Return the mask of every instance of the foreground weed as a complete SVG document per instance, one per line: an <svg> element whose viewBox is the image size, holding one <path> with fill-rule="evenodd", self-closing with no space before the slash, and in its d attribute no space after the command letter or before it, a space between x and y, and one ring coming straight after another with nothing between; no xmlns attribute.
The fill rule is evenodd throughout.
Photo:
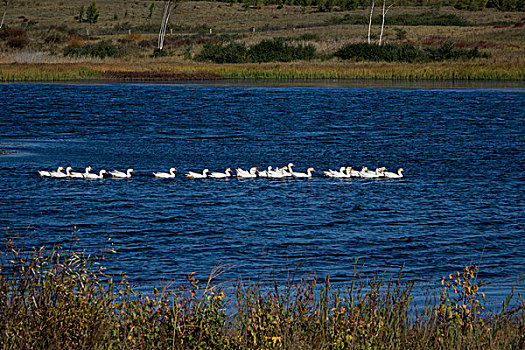
<svg viewBox="0 0 525 350"><path fill-rule="evenodd" d="M314 274L296 281L292 278L285 284L265 285L239 280L228 289L214 281L227 270L223 267L215 268L205 282L199 281L194 273L189 273L181 284L169 284L148 294L136 292L124 275L108 275L102 265L105 255L95 256L81 252L73 245L66 249L56 246L52 248L18 246L14 240L8 240L0 256L0 349L44 348L79 349L311 349L330 348L334 349L407 348L463 349L468 348L490 349L525 348L525 304L521 295L516 298L512 289L500 312L490 313L485 310L484 282L478 280L478 267L472 264L443 278L433 302L429 301L421 312L413 303L413 282L404 280L401 269L397 276L374 275L367 277L356 261L352 280L346 288L334 288L328 275L321 280Z"/></svg>

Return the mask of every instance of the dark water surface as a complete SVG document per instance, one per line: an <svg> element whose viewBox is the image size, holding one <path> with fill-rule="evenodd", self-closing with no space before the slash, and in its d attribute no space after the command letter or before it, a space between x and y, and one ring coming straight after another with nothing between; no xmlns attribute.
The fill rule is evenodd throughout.
<svg viewBox="0 0 525 350"><path fill-rule="evenodd" d="M473 261L480 262L483 279L493 283L490 292L502 297L525 269L524 193L525 137L525 91L498 89L362 88L319 86L159 85L0 84L0 238L25 231L30 224L36 243L50 243L69 238L76 225L81 247L90 250L99 249L110 235L118 252L109 263L113 271L126 271L134 282L147 289L163 280L174 280L193 270L203 279L215 264L229 264L233 268L220 278L287 279L287 272L329 274L335 283L343 283L351 277L355 257L365 262L367 271L396 270L404 264L407 277L431 283ZM313 179L189 180L180 176L190 170L283 166L292 160L298 172L314 166L317 177ZM135 168L135 176L130 180L96 180L39 178L37 170L71 166L79 172L90 164L95 170ZM403 166L406 176L403 180L329 179L319 176L327 169L343 166L387 167L391 171ZM151 171L166 171L172 166L179 170L175 180L154 179Z"/></svg>

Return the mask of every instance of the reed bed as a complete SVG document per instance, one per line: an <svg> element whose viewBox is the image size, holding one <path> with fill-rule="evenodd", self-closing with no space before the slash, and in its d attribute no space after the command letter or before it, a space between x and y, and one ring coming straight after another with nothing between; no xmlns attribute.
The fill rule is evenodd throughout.
<svg viewBox="0 0 525 350"><path fill-rule="evenodd" d="M4 64L0 65L0 82L35 82L58 81L79 81L96 79L100 74L100 73L84 65L72 64L13 64Z"/></svg>
<svg viewBox="0 0 525 350"><path fill-rule="evenodd" d="M327 66L320 65L316 66L308 66L277 64L261 65L257 66L249 65L236 65L218 66L210 68L227 78L244 79L372 79L395 80L525 80L525 67L510 67L498 65L479 66L475 64L462 63L450 64L406 64L396 63L388 64L380 63L376 64L370 63L363 64L355 63L355 64Z"/></svg>
<svg viewBox="0 0 525 350"><path fill-rule="evenodd" d="M291 349L352 348L359 349L382 348L419 349L523 349L525 344L525 301L520 297L516 303L513 288L498 312L489 312L484 309L485 299L482 282L477 279L478 269L475 265L467 266L441 279L433 299L429 299L424 308L416 308L413 302L413 282L404 280L401 270L396 276L377 275L365 276L356 262L352 280L345 289L334 289L328 276L320 280L314 275L307 279L262 285L240 280L227 284L214 283L225 270L220 267L214 269L206 282L199 281L194 273L189 273L183 282L155 290L146 295L135 291L124 275L109 276L103 267L105 252L98 256L89 256L72 245L67 249L59 247L26 247L9 239L0 255L0 348L5 349L40 348L85 349L264 349L280 348Z"/></svg>
<svg viewBox="0 0 525 350"><path fill-rule="evenodd" d="M0 64L0 82L33 81L70 81L115 80L119 81L140 80L174 81L181 80L233 79L278 79L282 80L299 79L355 79L410 80L508 80L521 81L525 80L525 67L521 65L510 66L505 64L486 63L456 62L425 64L399 63L374 63L309 62L253 64L221 64L166 62L139 63L131 62L107 63L86 62L85 63L49 64Z"/></svg>

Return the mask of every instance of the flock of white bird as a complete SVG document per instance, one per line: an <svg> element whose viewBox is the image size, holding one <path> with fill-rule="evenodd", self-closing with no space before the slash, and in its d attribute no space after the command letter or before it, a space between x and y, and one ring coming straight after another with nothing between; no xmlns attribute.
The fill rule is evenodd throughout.
<svg viewBox="0 0 525 350"><path fill-rule="evenodd" d="M212 172L208 169L204 169L201 173L189 171L185 176L192 179L210 178L221 179L233 177L242 178L255 178L259 177L268 178L312 178L315 168L308 168L306 172L298 172L293 170L294 164L290 162L287 166L280 168L273 168L269 165L266 170L260 170L256 167L246 170L239 168L236 169L236 174L232 174L232 170L228 167L224 173L220 172ZM355 170L351 167L342 167L338 170L331 170L323 171L324 176L334 178L349 178L353 177L366 178L402 178L405 169L401 168L396 172L388 172L385 167L377 168L374 170L370 170L366 167L362 167L360 171ZM71 167L60 167L55 171L47 171L43 170L38 172L40 176L46 177L63 178L104 179L104 174L108 174L107 170L101 170L97 173L92 173L92 169L89 165L84 172L73 172ZM109 172L110 176L116 178L131 178L131 174L135 170L129 169L125 172L114 170ZM167 172L153 172L154 177L161 178L175 178L177 169L172 168Z"/></svg>

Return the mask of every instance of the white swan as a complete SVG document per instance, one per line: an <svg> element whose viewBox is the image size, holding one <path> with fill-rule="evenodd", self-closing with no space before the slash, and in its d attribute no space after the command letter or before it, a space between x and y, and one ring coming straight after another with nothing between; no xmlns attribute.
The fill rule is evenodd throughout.
<svg viewBox="0 0 525 350"><path fill-rule="evenodd" d="M258 170L257 167L253 167L248 171L238 168L237 171L237 177L242 178L256 178Z"/></svg>
<svg viewBox="0 0 525 350"><path fill-rule="evenodd" d="M116 170L110 171L109 174L116 178L129 178L131 177L131 173L135 171L134 170L130 168L129 170L128 168L126 173Z"/></svg>
<svg viewBox="0 0 525 350"><path fill-rule="evenodd" d="M387 178L401 178L405 176L401 173L405 172L403 168L399 168L397 173L389 172L384 172L384 176Z"/></svg>
<svg viewBox="0 0 525 350"><path fill-rule="evenodd" d="M231 177L231 168L227 168L225 171L225 173L216 172L212 172L209 177L214 178L227 178Z"/></svg>
<svg viewBox="0 0 525 350"><path fill-rule="evenodd" d="M313 173L315 170L315 169L311 167L307 169L307 173L295 172L293 172L293 176L295 177L304 178L309 178L313 177L312 171Z"/></svg>
<svg viewBox="0 0 525 350"><path fill-rule="evenodd" d="M65 169L62 167L60 167L56 170L58 171L54 171L50 172L50 176L56 178L63 178L67 177L67 174L63 173L64 172L60 171Z"/></svg>
<svg viewBox="0 0 525 350"><path fill-rule="evenodd" d="M186 174L186 177L189 178L195 178L193 179L200 178L206 178L209 171L209 169L204 169L202 173L203 174L192 172L191 171Z"/></svg>
<svg viewBox="0 0 525 350"><path fill-rule="evenodd" d="M169 173L163 172L153 172L153 175L158 178L175 178L175 172L178 171L174 168L170 168Z"/></svg>
<svg viewBox="0 0 525 350"><path fill-rule="evenodd" d="M104 178L103 174L107 173L106 170L101 170L100 169L99 174L90 173L88 172L83 175L85 179L102 179Z"/></svg>
<svg viewBox="0 0 525 350"><path fill-rule="evenodd" d="M43 177L51 177L51 175L52 171L40 170L42 171L38 171L38 174ZM62 167L58 167L56 172L59 172L65 168Z"/></svg>

